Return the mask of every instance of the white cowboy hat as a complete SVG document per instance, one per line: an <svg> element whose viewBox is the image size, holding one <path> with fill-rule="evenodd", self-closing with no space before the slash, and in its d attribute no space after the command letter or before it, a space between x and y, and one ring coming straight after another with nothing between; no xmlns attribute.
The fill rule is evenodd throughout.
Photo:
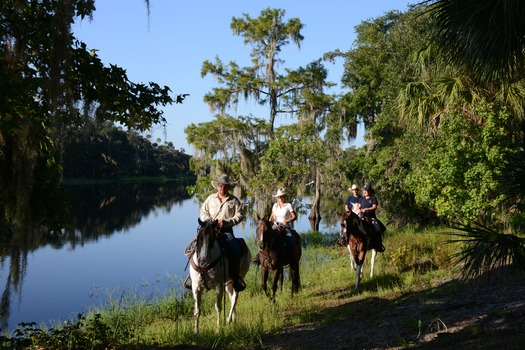
<svg viewBox="0 0 525 350"><path fill-rule="evenodd" d="M287 194L284 188L280 188L280 190L279 188L276 195L273 195L273 197L279 197L287 195Z"/></svg>
<svg viewBox="0 0 525 350"><path fill-rule="evenodd" d="M353 184L350 189L349 187L349 190L352 191L355 189L359 189L358 190L360 189L359 186L358 186L355 184Z"/></svg>
<svg viewBox="0 0 525 350"><path fill-rule="evenodd" d="M230 181L229 177L228 176L223 174L224 175L221 175L217 181L213 180L211 182L212 186L217 189L217 185L220 184L224 184L228 185L232 187L236 186L237 183L235 182Z"/></svg>

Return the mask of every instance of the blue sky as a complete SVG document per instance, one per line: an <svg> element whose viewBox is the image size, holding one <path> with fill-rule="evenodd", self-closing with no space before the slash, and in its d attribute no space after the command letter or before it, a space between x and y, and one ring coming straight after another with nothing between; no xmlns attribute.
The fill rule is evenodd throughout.
<svg viewBox="0 0 525 350"><path fill-rule="evenodd" d="M300 49L291 45L284 48L280 56L285 62L280 68L296 69L320 58L326 52L335 50L348 51L356 38L354 27L363 21L381 16L391 10L407 11L409 0L327 0L321 1L287 0L232 0L210 1L151 0L149 20L144 0L96 0L93 22L86 19L74 25L74 35L86 43L89 49L95 49L105 65L114 64L126 69L129 80L138 83L154 82L170 87L174 95L182 93L191 94L183 103L164 107L164 115L168 122L166 133L158 126L150 132L154 140L173 142L175 149L183 148L188 154L194 154L186 139L184 129L188 124L212 121L214 114L203 101L203 96L219 85L211 75L201 79L200 71L204 60L214 61L217 55L224 63L234 61L243 66L250 65L251 46L245 46L242 37L233 35L230 26L232 17L242 17L245 12L255 19L264 8L277 8L286 10L285 21L297 16L305 26L303 33L304 38ZM231 115L251 115L267 119L268 112L250 103L238 106L237 110L227 111ZM330 81L339 84L343 69L343 60L338 60L334 64L326 62ZM362 131L354 144L360 146L362 142ZM285 123L288 121L278 119L276 123Z"/></svg>

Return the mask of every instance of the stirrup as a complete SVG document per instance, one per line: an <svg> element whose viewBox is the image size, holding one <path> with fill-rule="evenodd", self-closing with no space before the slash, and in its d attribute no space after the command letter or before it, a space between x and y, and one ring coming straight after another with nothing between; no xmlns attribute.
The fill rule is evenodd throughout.
<svg viewBox="0 0 525 350"><path fill-rule="evenodd" d="M183 283L183 286L186 288L191 290L192 288L191 281L189 273ZM188 280L190 280L189 284L188 281Z"/></svg>

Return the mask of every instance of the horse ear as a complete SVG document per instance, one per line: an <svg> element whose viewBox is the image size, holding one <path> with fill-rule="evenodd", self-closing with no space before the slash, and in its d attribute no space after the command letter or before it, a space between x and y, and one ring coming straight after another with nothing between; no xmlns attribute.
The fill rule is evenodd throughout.
<svg viewBox="0 0 525 350"><path fill-rule="evenodd" d="M203 222L200 218L199 216L198 221L199 225L202 226L203 224Z"/></svg>

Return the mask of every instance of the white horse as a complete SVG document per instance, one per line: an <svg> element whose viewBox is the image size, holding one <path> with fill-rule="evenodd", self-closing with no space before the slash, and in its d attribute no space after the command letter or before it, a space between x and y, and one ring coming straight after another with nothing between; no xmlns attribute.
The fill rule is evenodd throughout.
<svg viewBox="0 0 525 350"><path fill-rule="evenodd" d="M233 288L233 283L229 273L228 258L224 253L216 237L218 230L216 223L208 220L202 222L199 218L199 226L196 241L196 248L190 259L190 268L191 288L193 293L195 304L194 313L195 319L194 330L197 334L199 330L199 321L201 310L202 293L210 289L215 289L216 293L216 300L215 307L217 314L217 331L220 326L220 314L222 310L222 306L221 302L225 288L228 293L230 298L231 305L227 321L229 323L235 320L235 309L239 294ZM243 278L247 274L251 260L251 254L242 238L238 238L241 248L242 255L241 259L240 276Z"/></svg>

